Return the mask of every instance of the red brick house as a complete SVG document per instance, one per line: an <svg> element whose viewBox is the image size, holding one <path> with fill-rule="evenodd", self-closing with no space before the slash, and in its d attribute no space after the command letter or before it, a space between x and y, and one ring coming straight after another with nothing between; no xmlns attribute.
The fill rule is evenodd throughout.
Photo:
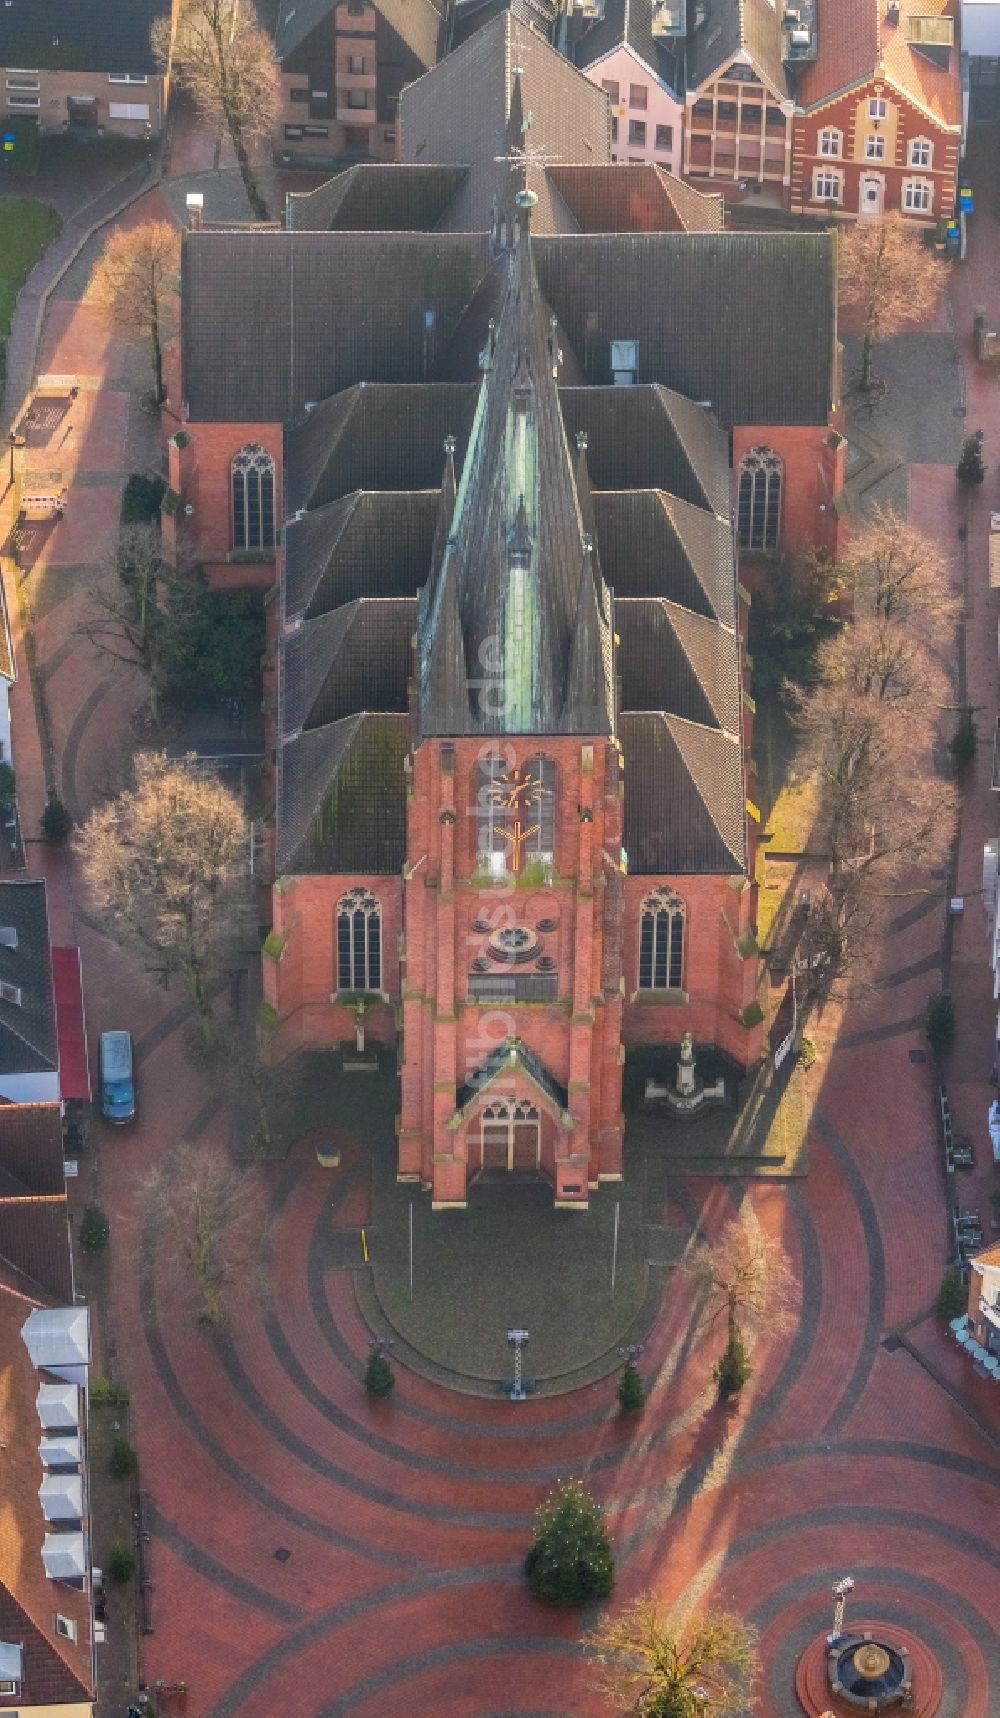
<svg viewBox="0 0 1000 1718"><path fill-rule="evenodd" d="M276 553L278 691L271 718L276 767L273 926L263 956L274 1051L352 1042L360 1002L367 1040L401 1047L399 1175L420 1182L438 1206L461 1205L479 1173L530 1168L547 1176L559 1204L582 1207L595 1187L622 1174L622 1063L628 1047L676 1046L686 1030L730 1068L745 1069L759 1054L752 829L746 807L749 730L732 512L748 542L764 550L829 534L843 457L830 438L835 352L833 242L824 235L730 235L719 230L718 206L651 167L611 166L606 98L526 27L506 15L489 23L403 98L404 165L361 167L293 204L290 231L236 230L187 234L183 265L184 448L175 451L178 498L196 497L190 527L204 554ZM437 79L456 79L456 104L432 96ZM245 328L269 328L271 339L246 345ZM799 309L793 326L780 310L788 293Z"/></svg>
<svg viewBox="0 0 1000 1718"><path fill-rule="evenodd" d="M880 0L855 0L838 11L836 28L820 29L818 56L801 72L796 91L790 206L795 211L830 209L844 219L900 211L917 225L929 225L953 213L962 128L962 92L954 0L903 0L887 5Z"/></svg>

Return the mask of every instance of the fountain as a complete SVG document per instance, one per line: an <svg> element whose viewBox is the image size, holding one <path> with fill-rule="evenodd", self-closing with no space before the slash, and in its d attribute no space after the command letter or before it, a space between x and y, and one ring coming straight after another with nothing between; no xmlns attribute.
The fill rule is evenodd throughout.
<svg viewBox="0 0 1000 1718"><path fill-rule="evenodd" d="M794 1682L800 1706L812 1718L848 1718L852 1713L888 1714L897 1709L922 1718L933 1718L942 1699L943 1677L936 1660L920 1638L904 1628L865 1622L844 1631L844 1613L848 1594L854 1590L854 1580L847 1576L832 1587L835 1603L832 1631L814 1640L799 1659Z"/></svg>

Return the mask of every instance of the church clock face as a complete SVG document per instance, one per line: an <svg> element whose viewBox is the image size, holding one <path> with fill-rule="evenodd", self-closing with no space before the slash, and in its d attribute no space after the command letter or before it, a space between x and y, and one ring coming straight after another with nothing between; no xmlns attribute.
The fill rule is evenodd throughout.
<svg viewBox="0 0 1000 1718"><path fill-rule="evenodd" d="M533 769L530 763L526 766L513 766L493 776L487 791L490 824L488 829L490 850L503 854L507 871L514 876L522 873L527 859L539 856L551 845L552 810L552 792L544 777L544 768Z"/></svg>

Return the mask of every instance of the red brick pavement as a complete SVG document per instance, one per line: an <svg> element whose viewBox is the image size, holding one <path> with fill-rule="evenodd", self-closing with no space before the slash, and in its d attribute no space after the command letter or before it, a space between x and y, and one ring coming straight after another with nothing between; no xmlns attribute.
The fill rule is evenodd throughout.
<svg viewBox="0 0 1000 1718"><path fill-rule="evenodd" d="M519 1574L531 1511L558 1474L582 1474L606 1504L618 1552L619 1597L652 1586L667 1604L729 1603L755 1619L762 1630L761 1718L789 1718L795 1653L830 1620L830 1580L854 1572L865 1609L926 1633L952 1681L945 1718L984 1718L1000 1704L1000 1646L995 1635L997 1448L907 1349L885 1350L882 1338L928 1310L946 1257L946 1203L930 1107L930 1069L908 1061L921 1036L913 1027L835 1050L810 1075L820 1089L809 1178L790 1187L756 1184L746 1194L754 1214L785 1243L802 1289L792 1334L755 1349L755 1374L735 1415L712 1404L709 1351L693 1337L690 1281L675 1275L643 1363L654 1388L641 1419L623 1427L609 1381L565 1397L517 1405L455 1395L400 1370L393 1399L370 1406L358 1385L367 1340L347 1272L325 1269L319 1251L341 1187L352 1223L363 1210L364 1145L358 1140L333 1178L303 1153L265 1172L274 1201L269 1295L247 1294L221 1344L197 1333L171 1284L143 1203L142 1178L189 1131L209 1150L224 1146L227 1118L211 1110L212 1081L189 1055L175 997L158 990L84 920L72 860L38 848L31 865L49 876L58 935L80 935L91 1033L128 1022L140 1046L140 1119L135 1129L99 1140L98 1194L112 1216L113 1299L105 1332L133 1389L143 1483L153 1503L154 1634L142 1643L146 1675L187 1679L189 1718L357 1715L600 1714L577 1642L581 1619L543 1611L529 1599ZM72 644L78 607L73 590L45 612L38 636L66 794L84 811L113 771L139 690ZM90 518L93 543L113 520L118 487L91 478L130 467L121 438L127 364L110 331L87 306L53 305L45 338L45 369L80 372L97 391L81 406L72 451L71 518ZM845 1025L851 1035L895 1028L918 1016L937 977L931 970L885 989L868 1018ZM885 974L905 972L938 949L943 919L936 909L895 933L885 951ZM915 510L957 544L953 478L932 467L914 485ZM40 809L40 768L32 763L25 680L17 692L19 783ZM702 1181L688 1186L710 1232L731 1209L728 1188ZM972 903L956 943L956 978L985 954ZM986 816L978 799L961 859L963 887L975 887L974 849ZM956 1359L932 1328L927 1353L952 1381ZM987 1086L969 1070L969 1115L986 1101ZM66 534L42 570L73 565ZM954 290L982 292L974 259ZM970 678L988 666L970 637ZM968 1042L990 1042L979 1021L967 1019Z"/></svg>

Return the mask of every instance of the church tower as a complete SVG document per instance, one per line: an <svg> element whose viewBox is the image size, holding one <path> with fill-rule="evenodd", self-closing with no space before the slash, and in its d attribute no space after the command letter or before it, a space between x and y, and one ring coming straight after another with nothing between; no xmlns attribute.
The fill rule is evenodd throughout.
<svg viewBox="0 0 1000 1718"><path fill-rule="evenodd" d="M528 228L534 193L521 190L500 308L481 354L482 379L467 452L457 485L449 437L432 569L419 601L404 878L403 1051L399 1176L422 1184L438 1208L465 1205L469 1184L482 1175L542 1174L559 1206L583 1208L600 1181L621 1178L621 955L624 878L620 749L617 734L612 596L598 564L583 432L571 452L559 399L560 335L539 288Z"/></svg>

